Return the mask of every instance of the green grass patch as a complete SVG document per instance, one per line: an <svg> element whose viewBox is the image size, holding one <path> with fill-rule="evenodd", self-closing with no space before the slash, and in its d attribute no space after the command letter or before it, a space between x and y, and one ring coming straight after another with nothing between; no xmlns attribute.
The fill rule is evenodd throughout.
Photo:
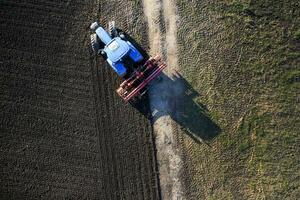
<svg viewBox="0 0 300 200"><path fill-rule="evenodd" d="M298 29L294 32L294 38L300 40L300 28Z"/></svg>
<svg viewBox="0 0 300 200"><path fill-rule="evenodd" d="M220 2L203 1L199 2L184 1L178 1L179 14L182 19L179 28L178 33L180 64L183 75L196 91L201 94L198 100L208 107L210 115L222 128L222 132L211 142L212 148L189 144L188 149L193 152L190 158L195 173L193 177L193 186L197 186L197 196L201 199L227 199L226 193L230 194L227 198L240 199L295 199L300 183L295 179L296 173L300 172L297 155L300 138L298 95L300 90L299 81L300 77L299 44L300 3L296 1L256 1L228 0Z"/></svg>

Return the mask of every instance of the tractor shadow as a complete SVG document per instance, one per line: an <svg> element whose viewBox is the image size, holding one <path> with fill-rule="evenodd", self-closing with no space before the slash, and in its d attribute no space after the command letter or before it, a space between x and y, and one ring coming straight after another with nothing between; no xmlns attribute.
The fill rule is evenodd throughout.
<svg viewBox="0 0 300 200"><path fill-rule="evenodd" d="M152 87L151 91L153 94L149 92L144 98L131 105L135 108L153 123L160 118L164 116L170 116L180 127L188 135L197 143L205 143L216 137L221 131L220 127L210 118L208 108L195 100L201 96L177 71L171 78L164 73L160 75L159 80L155 80L150 87ZM167 88L161 89L162 85ZM149 97L151 97L151 102L149 101Z"/></svg>
<svg viewBox="0 0 300 200"><path fill-rule="evenodd" d="M188 135L197 143L202 143L211 140L219 134L221 130L219 126L209 117L209 112L206 106L196 101L201 95L177 72L176 72L170 77L163 73L159 76L159 80L154 80L150 87L152 87L153 95L148 90L147 94L133 103L131 105L153 123L160 118L164 116L170 116L180 127ZM131 36L121 29L118 29L119 32L123 32L127 40L131 42L141 53L146 60L150 57L145 50ZM151 96L152 102L149 101L149 96ZM154 111L152 114L150 110Z"/></svg>

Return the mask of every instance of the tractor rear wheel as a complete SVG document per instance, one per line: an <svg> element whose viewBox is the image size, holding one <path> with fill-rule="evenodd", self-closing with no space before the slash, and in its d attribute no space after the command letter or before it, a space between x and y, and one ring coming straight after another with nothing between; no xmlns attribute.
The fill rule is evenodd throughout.
<svg viewBox="0 0 300 200"><path fill-rule="evenodd" d="M118 32L115 26L115 21L109 21L109 30L108 28L110 36L113 38L118 36Z"/></svg>
<svg viewBox="0 0 300 200"><path fill-rule="evenodd" d="M107 59L107 55L105 51L101 50L100 52L104 59L106 60Z"/></svg>
<svg viewBox="0 0 300 200"><path fill-rule="evenodd" d="M126 38L123 32L121 32L120 34L119 32L119 36L121 39L125 39Z"/></svg>

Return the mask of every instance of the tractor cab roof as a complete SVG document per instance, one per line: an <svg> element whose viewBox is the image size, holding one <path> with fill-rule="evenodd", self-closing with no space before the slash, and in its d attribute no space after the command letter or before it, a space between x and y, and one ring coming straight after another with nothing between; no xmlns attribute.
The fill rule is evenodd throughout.
<svg viewBox="0 0 300 200"><path fill-rule="evenodd" d="M129 52L130 48L128 44L125 41L118 37L117 37L113 39L105 46L104 51L106 52L108 59L115 63L119 61Z"/></svg>

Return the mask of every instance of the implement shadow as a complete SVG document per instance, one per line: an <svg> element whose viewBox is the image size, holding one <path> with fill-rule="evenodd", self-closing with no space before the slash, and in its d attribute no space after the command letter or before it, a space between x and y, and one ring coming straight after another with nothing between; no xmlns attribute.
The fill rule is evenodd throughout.
<svg viewBox="0 0 300 200"><path fill-rule="evenodd" d="M220 132L220 128L209 116L209 112L205 105L198 103L195 101L200 95L177 71L170 77L163 73L159 76L159 80L152 81L159 86L153 91L158 94L151 95L155 99L156 103L149 102L149 92L140 99L131 104L136 109L153 123L162 116L169 116L193 139L198 143L203 142L203 140L210 140L217 136ZM127 40L131 42L141 53L146 60L150 57L145 50L131 36L119 28L117 32L123 32ZM162 85L167 88L159 89ZM151 110L155 112L151 114ZM150 103L152 108L150 110ZM167 94L162 94L163 92Z"/></svg>
<svg viewBox="0 0 300 200"><path fill-rule="evenodd" d="M156 111L153 116L153 121L154 121L163 116L169 115L189 136L197 142L203 142L203 140L210 140L217 136L220 132L220 127L210 118L208 109L205 105L200 103L196 102L196 98L200 96L200 95L179 73L175 71L171 77L164 74L161 75L161 77L165 83L163 84L168 87L167 92L171 95L167 95L167 98L161 98L167 105L166 107L170 109L164 110L158 104L157 108L151 108Z"/></svg>
<svg viewBox="0 0 300 200"><path fill-rule="evenodd" d="M153 123L160 118L164 116L170 116L181 128L187 134L197 143L202 143L210 140L217 136L221 131L219 126L210 118L208 110L206 106L200 103L196 102L196 98L201 95L177 72L170 77L163 73L160 76L159 80L155 80L155 85L158 85L158 87L155 86L153 93L158 93L149 95L153 98L151 102L149 100L148 95L141 100L137 101L132 105L144 115L149 119L151 119ZM151 113L149 106L144 106L149 104L147 103L151 103L153 113ZM164 89L162 91L159 85L162 85L162 81L164 82L163 85Z"/></svg>

